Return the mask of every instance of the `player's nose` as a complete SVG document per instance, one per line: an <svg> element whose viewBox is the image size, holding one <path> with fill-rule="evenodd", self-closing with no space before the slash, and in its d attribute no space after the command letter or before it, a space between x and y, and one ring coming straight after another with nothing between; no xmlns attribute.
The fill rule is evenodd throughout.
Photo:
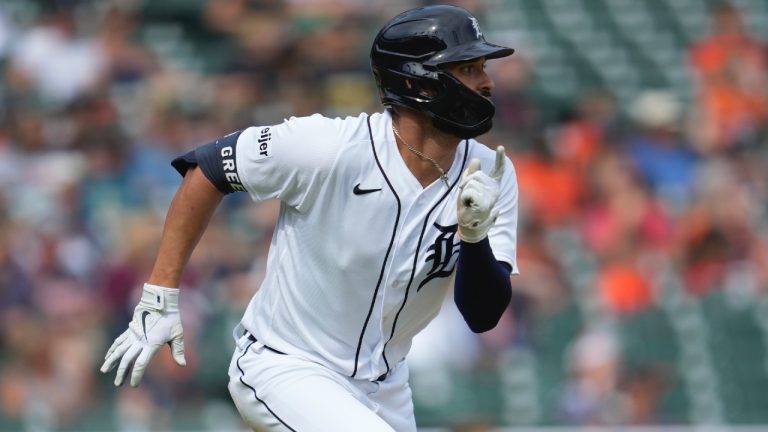
<svg viewBox="0 0 768 432"><path fill-rule="evenodd" d="M480 82L479 80L477 91L481 94L486 96L490 96L495 86L494 82L487 72L483 71L483 73Z"/></svg>

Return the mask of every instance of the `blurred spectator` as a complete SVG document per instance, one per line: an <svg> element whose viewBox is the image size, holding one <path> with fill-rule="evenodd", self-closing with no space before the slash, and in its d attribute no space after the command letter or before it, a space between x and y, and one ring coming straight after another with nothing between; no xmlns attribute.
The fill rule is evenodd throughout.
<svg viewBox="0 0 768 432"><path fill-rule="evenodd" d="M592 251L599 264L596 276L596 286L601 305L611 314L635 313L646 310L653 302L654 297L650 277L654 270L644 267L647 257L667 253L671 245L670 238L673 226L671 220L657 200L641 182L629 162L617 152L609 151L597 158L593 166L591 202L585 207L581 222L585 245Z"/></svg>
<svg viewBox="0 0 768 432"><path fill-rule="evenodd" d="M0 370L0 393L4 395L0 408L8 417L23 418L30 428L40 428L44 430L70 426L80 419L93 402L95 357L91 356L94 348L94 333L100 315L92 310L88 295L82 292L74 281L63 279L51 279L39 286L42 313L35 313L29 310L17 309L4 312L2 339L10 355Z"/></svg>
<svg viewBox="0 0 768 432"><path fill-rule="evenodd" d="M581 221L586 245L601 259L623 259L634 256L635 251L644 249L661 250L668 246L670 229L670 225L667 215L640 181L636 173L626 159L616 152L608 151L600 156L593 165L591 176L592 197L590 203L585 207L583 217Z"/></svg>
<svg viewBox="0 0 768 432"><path fill-rule="evenodd" d="M489 63L489 74L493 77L495 85L493 92L493 97L496 108L496 112L494 120L494 128L490 135L496 137L508 150L517 152L526 151L541 129L541 120L539 110L531 89L535 71L532 63L519 48L514 55L500 59L496 62ZM509 41L509 46L519 46L519 40Z"/></svg>
<svg viewBox="0 0 768 432"><path fill-rule="evenodd" d="M72 188L77 186L87 173L86 161L80 153L51 145L54 137L48 138L52 121L39 111L20 109L15 111L11 117L8 146L0 162L0 185L3 189L2 195L6 202L7 217L12 221L22 222L33 227L54 229L72 227L77 225L75 209L70 196Z"/></svg>
<svg viewBox="0 0 768 432"><path fill-rule="evenodd" d="M697 199L681 220L681 257L682 272L688 291L701 296L724 286L727 279L737 278L742 287L754 294L768 283L764 269L766 264L766 245L764 237L754 234L761 231L756 224L761 210L750 189L743 187L735 169L726 159L716 159L707 164L697 181Z"/></svg>
<svg viewBox="0 0 768 432"><path fill-rule="evenodd" d="M712 26L712 35L699 41L690 48L690 57L697 89L693 133L699 148L706 152L722 150L742 146L755 146L760 132L765 130L765 122L768 118L768 67L766 45L748 32L744 25L740 10L732 4L722 3L711 10Z"/></svg>
<svg viewBox="0 0 768 432"><path fill-rule="evenodd" d="M13 50L7 72L13 91L36 94L48 103L56 105L66 104L78 96L98 86L103 76L106 61L95 40L79 35L74 12L75 3L70 1L52 1L44 3L46 7L38 25L24 32Z"/></svg>
<svg viewBox="0 0 768 432"><path fill-rule="evenodd" d="M664 419L660 418L659 413L664 393L669 384L666 375L662 369L651 367L637 367L624 373L621 379L621 388L624 395L624 405L626 409L626 420L622 423L633 425L655 425L664 423Z"/></svg>
<svg viewBox="0 0 768 432"><path fill-rule="evenodd" d="M0 59L6 59L14 42L14 38L17 32L17 29L10 18L7 8L0 7Z"/></svg>
<svg viewBox="0 0 768 432"><path fill-rule="evenodd" d="M660 198L666 209L676 213L687 207L692 195L698 159L688 146L681 132L682 108L680 103L670 92L659 90L643 92L632 105L631 113L638 130L627 138L626 153L637 172L648 185L654 194Z"/></svg>
<svg viewBox="0 0 768 432"><path fill-rule="evenodd" d="M553 130L551 135L553 151L557 153L559 159L579 169L582 175L586 174L592 161L602 149L618 141L618 136L622 126L615 98L611 93L605 90L598 89L584 93L576 103L576 110L572 117L564 113L562 122Z"/></svg>
<svg viewBox="0 0 768 432"><path fill-rule="evenodd" d="M610 94L601 91L589 92L579 101L577 114L572 118L566 118L559 124L550 126L546 133L541 132L530 140L530 151L517 153L512 156L518 172L522 203L521 207L525 215L546 225L560 225L575 222L587 197L589 186L587 182L595 160L605 146L614 140L619 119L614 100Z"/></svg>
<svg viewBox="0 0 768 432"><path fill-rule="evenodd" d="M116 84L134 83L143 79L157 69L158 65L153 56L147 49L136 42L137 32L141 25L140 19L133 7L114 4L107 12L102 20L100 32L97 36L99 47L105 62L105 78L109 83Z"/></svg>
<svg viewBox="0 0 768 432"><path fill-rule="evenodd" d="M521 205L521 209L525 219L530 219L547 226L556 226L571 222L577 214L585 192L584 178L580 169L563 158L559 149L552 148L553 144L540 137L532 141L532 148L529 152L523 153L514 152L512 156L518 174Z"/></svg>
<svg viewBox="0 0 768 432"><path fill-rule="evenodd" d="M622 423L624 414L618 389L621 366L620 347L615 335L608 329L591 329L583 332L572 344L567 354L567 366L569 377L562 392L562 398L560 406L560 417L566 424L588 426L610 426Z"/></svg>
<svg viewBox="0 0 768 432"><path fill-rule="evenodd" d="M631 314L649 310L655 300L654 290L648 277L632 263L618 261L606 264L601 267L596 283L601 302L605 309L616 314Z"/></svg>
<svg viewBox="0 0 768 432"><path fill-rule="evenodd" d="M6 311L19 307L26 308L32 306L32 282L22 265L16 260L19 258L12 249L18 242L24 240L18 238L18 233L14 234L14 225L6 221L0 222L0 315L5 315Z"/></svg>

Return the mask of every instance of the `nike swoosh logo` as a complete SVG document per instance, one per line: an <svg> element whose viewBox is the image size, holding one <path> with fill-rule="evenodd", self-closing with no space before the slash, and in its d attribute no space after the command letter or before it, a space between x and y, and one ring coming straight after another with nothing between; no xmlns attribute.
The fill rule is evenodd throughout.
<svg viewBox="0 0 768 432"><path fill-rule="evenodd" d="M142 314L141 321L142 319L142 326L145 337L145 338L148 342L148 338L147 336L145 323L146 317L151 313L148 311L144 311Z"/></svg>
<svg viewBox="0 0 768 432"><path fill-rule="evenodd" d="M356 195L362 195L375 192L383 190L381 188L375 189L361 189L360 187L360 183L359 183L355 185L353 189L353 193Z"/></svg>

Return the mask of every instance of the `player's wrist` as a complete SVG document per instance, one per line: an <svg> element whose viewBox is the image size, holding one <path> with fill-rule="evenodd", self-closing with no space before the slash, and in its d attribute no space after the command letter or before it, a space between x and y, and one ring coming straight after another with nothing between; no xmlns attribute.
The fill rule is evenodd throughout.
<svg viewBox="0 0 768 432"><path fill-rule="evenodd" d="M143 287L141 299L138 306L144 308L158 311L173 312L179 312L179 289L166 287L145 283Z"/></svg>
<svg viewBox="0 0 768 432"><path fill-rule="evenodd" d="M485 226L474 228L466 228L462 230L460 226L458 230L458 235L461 241L467 243L478 243L482 241L488 237L488 232L491 224L486 224L489 226Z"/></svg>
<svg viewBox="0 0 768 432"><path fill-rule="evenodd" d="M487 233L483 233L482 235L462 235L460 232L459 236L460 240L464 243L474 244L482 241L487 238Z"/></svg>

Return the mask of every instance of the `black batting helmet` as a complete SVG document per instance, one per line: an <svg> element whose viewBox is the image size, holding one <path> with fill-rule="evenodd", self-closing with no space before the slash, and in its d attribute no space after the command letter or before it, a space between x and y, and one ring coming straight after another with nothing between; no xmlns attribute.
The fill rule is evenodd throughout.
<svg viewBox="0 0 768 432"><path fill-rule="evenodd" d="M485 39L476 18L466 10L458 6L438 5L413 9L402 13L394 18L381 29L374 40L371 52L371 64L384 106L399 105L427 113L437 128L462 138L471 138L487 132L491 127L495 108L490 100L464 85L456 78L442 70L441 66L450 63L469 61L484 57L488 59L504 57L513 53L513 49L489 43Z"/></svg>

